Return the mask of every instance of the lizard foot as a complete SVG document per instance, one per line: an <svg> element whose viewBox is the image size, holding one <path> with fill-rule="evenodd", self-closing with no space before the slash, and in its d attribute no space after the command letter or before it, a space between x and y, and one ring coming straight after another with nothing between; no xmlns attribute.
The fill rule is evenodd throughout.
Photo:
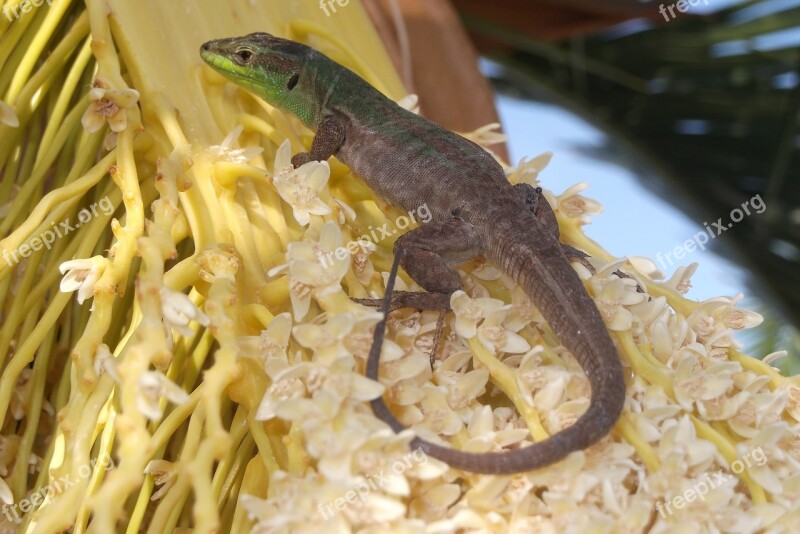
<svg viewBox="0 0 800 534"><path fill-rule="evenodd" d="M423 310L430 310L446 312L450 310L450 295L442 293L430 292L414 292L398 291L393 293L391 301L389 305L389 311L404 308L413 308ZM369 299L351 298L351 300L362 305L372 307L380 307L383 303L383 299Z"/></svg>
<svg viewBox="0 0 800 534"><path fill-rule="evenodd" d="M450 310L450 295L432 292L411 292L399 291L393 293L391 301L389 305L389 312L397 309L406 308L413 308L421 310L427 310L440 311L433 337L431 350L429 356L431 365L434 364L438 346L444 326L445 313ZM365 306L374 307L380 307L383 303L383 299L367 299L351 298L352 301Z"/></svg>
<svg viewBox="0 0 800 534"><path fill-rule="evenodd" d="M578 262L585 266L592 274L596 274L596 270L588 260L590 256L584 252L569 245L562 243L562 249L567 259L571 262ZM621 278L633 278L617 269L614 273ZM645 293L644 289L637 283L637 292L641 293Z"/></svg>

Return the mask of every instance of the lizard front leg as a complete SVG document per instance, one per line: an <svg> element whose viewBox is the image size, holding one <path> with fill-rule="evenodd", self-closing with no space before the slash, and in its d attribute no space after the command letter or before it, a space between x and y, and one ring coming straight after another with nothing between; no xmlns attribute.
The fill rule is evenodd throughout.
<svg viewBox="0 0 800 534"><path fill-rule="evenodd" d="M296 168L310 161L324 161L328 159L336 153L342 145L345 139L346 128L341 119L334 116L327 116L321 123L313 140L309 152L300 152L293 156L291 161L294 167Z"/></svg>

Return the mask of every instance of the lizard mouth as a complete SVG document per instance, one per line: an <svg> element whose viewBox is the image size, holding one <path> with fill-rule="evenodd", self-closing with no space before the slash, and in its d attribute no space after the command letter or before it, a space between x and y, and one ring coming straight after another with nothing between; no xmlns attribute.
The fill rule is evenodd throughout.
<svg viewBox="0 0 800 534"><path fill-rule="evenodd" d="M212 40L202 44L200 48L200 55L205 62L216 69L222 66L225 56L222 45L224 40Z"/></svg>
<svg viewBox="0 0 800 534"><path fill-rule="evenodd" d="M253 81L251 80L252 66L243 67L232 60L222 48L219 41L210 41L203 44L200 49L200 54L205 63L211 67L217 72L229 79L248 88L253 88Z"/></svg>

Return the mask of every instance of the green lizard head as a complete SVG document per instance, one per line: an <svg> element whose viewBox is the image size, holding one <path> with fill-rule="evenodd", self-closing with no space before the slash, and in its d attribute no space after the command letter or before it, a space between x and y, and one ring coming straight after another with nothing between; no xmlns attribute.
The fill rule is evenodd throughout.
<svg viewBox="0 0 800 534"><path fill-rule="evenodd" d="M314 60L319 54L312 49L300 43L276 37L266 33L254 33L241 37L213 40L205 43L201 46L200 53L204 61L219 73L262 98L275 107L293 114L309 127L315 127L320 119L320 104L314 84L318 81L313 71L315 67Z"/></svg>

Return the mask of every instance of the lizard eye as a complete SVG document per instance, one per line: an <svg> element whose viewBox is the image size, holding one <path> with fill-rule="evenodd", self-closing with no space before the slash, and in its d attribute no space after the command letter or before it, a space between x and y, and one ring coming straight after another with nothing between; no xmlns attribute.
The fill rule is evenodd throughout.
<svg viewBox="0 0 800 534"><path fill-rule="evenodd" d="M242 65L247 65L252 61L254 57L254 53L250 49L246 48L242 48L237 50L234 54L234 58Z"/></svg>
<svg viewBox="0 0 800 534"><path fill-rule="evenodd" d="M296 86L299 80L299 74L294 74L289 80L287 85L287 89L290 91Z"/></svg>

